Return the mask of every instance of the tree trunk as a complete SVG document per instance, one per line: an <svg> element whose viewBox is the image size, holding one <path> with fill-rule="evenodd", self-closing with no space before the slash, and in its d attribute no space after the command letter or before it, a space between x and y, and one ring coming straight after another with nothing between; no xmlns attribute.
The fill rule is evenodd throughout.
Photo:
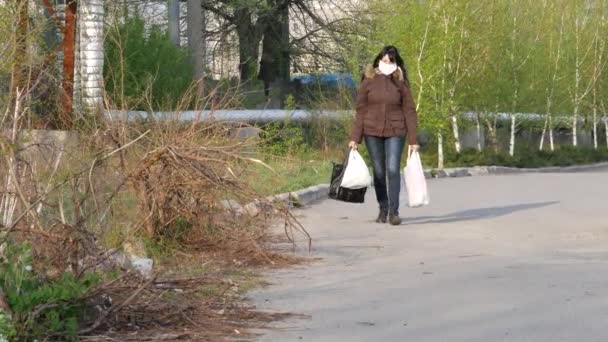
<svg viewBox="0 0 608 342"><path fill-rule="evenodd" d="M198 96L202 98L204 94L204 85L203 80L205 72L205 66L206 54L204 30L206 24L201 0L189 0L187 4L188 40L188 44L191 55L194 72L194 80L198 82Z"/></svg>
<svg viewBox="0 0 608 342"><path fill-rule="evenodd" d="M277 1L277 6L283 6L279 15L280 25L281 29L280 34L280 51L279 76L282 80L286 81L290 81L290 68L291 64L290 43L290 32L289 9L289 0Z"/></svg>
<svg viewBox="0 0 608 342"><path fill-rule="evenodd" d="M443 138L442 133L439 133L438 136L438 169L443 169L444 167L444 155L443 142Z"/></svg>
<svg viewBox="0 0 608 342"><path fill-rule="evenodd" d="M572 125L572 143L576 148L578 141L577 143L577 139L578 129L577 131L578 125L578 107L579 106L575 105Z"/></svg>
<svg viewBox="0 0 608 342"><path fill-rule="evenodd" d="M458 120L456 116L452 116L452 123L453 133L455 141L454 143L455 145L455 149L458 154L461 153L461 144L459 135Z"/></svg>
<svg viewBox="0 0 608 342"><path fill-rule="evenodd" d="M515 115L511 114L511 126L510 137L509 150L509 154L512 158L514 156L515 144L515 135L516 123L516 119Z"/></svg>
<svg viewBox="0 0 608 342"><path fill-rule="evenodd" d="M15 47L16 47L14 59L14 63L12 69L10 90L13 101L17 99L17 90L20 89L22 90L26 88L26 73L24 67L24 61L26 60L28 28L29 4L29 0L19 0L17 3L17 10L18 14L17 23L17 27L15 31Z"/></svg>
<svg viewBox="0 0 608 342"><path fill-rule="evenodd" d="M553 152L555 151L554 138L552 126L552 118L550 115L549 120L548 128L549 132L549 136L550 148L551 152Z"/></svg>
<svg viewBox="0 0 608 342"><path fill-rule="evenodd" d="M542 132L539 147L539 151L542 151L544 147L544 142L547 131L547 129L549 117L547 114L545 117L545 120Z"/></svg>
<svg viewBox="0 0 608 342"><path fill-rule="evenodd" d="M65 23L63 38L63 81L64 103L61 121L61 124L68 129L72 126L73 120L72 114L73 110L74 73L75 71L75 52L77 9L77 0L71 0L66 4Z"/></svg>
<svg viewBox="0 0 608 342"><path fill-rule="evenodd" d="M593 133L594 145L594 149L598 150L598 136L597 138L598 132L597 112L597 108L598 107L594 106L593 111Z"/></svg>
<svg viewBox="0 0 608 342"><path fill-rule="evenodd" d="M278 14L272 17L266 18L262 48L262 58L260 62L260 74L259 78L264 81L266 91L268 95L269 86L273 85L278 91L273 93L273 101L277 106L282 108L284 103L290 78L290 70L291 60L290 55L289 18L289 10L288 1L284 0L273 0L273 6L278 10Z"/></svg>
<svg viewBox="0 0 608 342"><path fill-rule="evenodd" d="M0 223L5 227L11 227L13 222L18 203L18 199L17 195L19 178L18 173L18 160L16 156L15 147L8 150L8 164L3 167L6 172L6 178L5 191L0 194ZM24 90L17 88L15 94L13 118L11 123L12 127L6 132L8 140L11 146L17 146L18 142L19 126L20 119L22 115L22 101Z"/></svg>
<svg viewBox="0 0 608 342"><path fill-rule="evenodd" d="M176 47L180 47L180 13L179 0L168 0L168 26L169 36L171 41ZM193 2L191 0L187 3Z"/></svg>
<svg viewBox="0 0 608 342"><path fill-rule="evenodd" d="M239 44L239 69L241 82L245 82L254 79L257 73L257 68L259 53L259 48L261 36L260 33L259 23L254 24L253 19L253 15L250 9L251 8L243 7L235 10L234 14L235 18L236 28Z"/></svg>
<svg viewBox="0 0 608 342"><path fill-rule="evenodd" d="M104 0L81 0L80 20L82 29L80 33L80 64L81 92L82 106L91 114L99 114L103 110L104 102L104 80L103 76L104 60Z"/></svg>
<svg viewBox="0 0 608 342"><path fill-rule="evenodd" d="M606 145L608 149L608 117L604 117L605 134L606 136Z"/></svg>
<svg viewBox="0 0 608 342"><path fill-rule="evenodd" d="M49 54L52 54L58 44L58 39L56 32L58 27L57 23L56 18L57 13L50 2L44 1L44 15L46 20L44 34L44 38L45 44Z"/></svg>
<svg viewBox="0 0 608 342"><path fill-rule="evenodd" d="M477 141L477 148L478 152L482 152L482 145L481 126L479 116L480 115L476 115L476 123Z"/></svg>
<svg viewBox="0 0 608 342"><path fill-rule="evenodd" d="M490 145L492 149L495 153L498 153L499 148L498 143L496 127L492 123L489 119L486 123L488 130L488 136Z"/></svg>

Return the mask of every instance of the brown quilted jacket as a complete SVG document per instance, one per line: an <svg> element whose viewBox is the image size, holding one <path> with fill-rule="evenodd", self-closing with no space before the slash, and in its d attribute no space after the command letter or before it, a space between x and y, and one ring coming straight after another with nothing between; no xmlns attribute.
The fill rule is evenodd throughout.
<svg viewBox="0 0 608 342"><path fill-rule="evenodd" d="M356 106L356 115L354 124L351 134L351 140L360 144L364 135L380 137L407 136L409 145L416 145L417 114L414 101L410 90L403 80L400 71L397 71L398 76L387 76L377 73L373 68L369 67L366 71L365 78L361 84L357 95Z"/></svg>

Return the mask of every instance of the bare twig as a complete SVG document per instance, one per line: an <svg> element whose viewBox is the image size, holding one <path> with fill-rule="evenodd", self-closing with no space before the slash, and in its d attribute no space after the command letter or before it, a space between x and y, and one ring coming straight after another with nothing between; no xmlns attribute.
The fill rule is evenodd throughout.
<svg viewBox="0 0 608 342"><path fill-rule="evenodd" d="M81 330L78 334L87 334L92 332L102 325L110 314L119 310L123 307L129 304L145 289L149 286L155 281L155 276L153 278L147 281L143 284L136 290L134 291L132 295L122 302L113 306L106 312L99 317L92 325L87 328Z"/></svg>

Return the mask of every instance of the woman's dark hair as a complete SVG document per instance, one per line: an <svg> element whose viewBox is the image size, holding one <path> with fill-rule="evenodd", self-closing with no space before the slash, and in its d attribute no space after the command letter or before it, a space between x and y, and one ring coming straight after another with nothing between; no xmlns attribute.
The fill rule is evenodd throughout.
<svg viewBox="0 0 608 342"><path fill-rule="evenodd" d="M387 55L392 63L396 63L401 70L403 75L403 79L405 84L409 86L409 81L406 68L403 60L399 53L397 47L390 45L384 47L374 60L373 65L374 69L378 68L379 64L383 57ZM393 79L394 81L394 76Z"/></svg>

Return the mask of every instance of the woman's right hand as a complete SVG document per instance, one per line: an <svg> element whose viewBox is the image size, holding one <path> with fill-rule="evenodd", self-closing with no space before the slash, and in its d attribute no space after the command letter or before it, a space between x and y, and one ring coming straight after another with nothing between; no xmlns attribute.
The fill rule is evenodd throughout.
<svg viewBox="0 0 608 342"><path fill-rule="evenodd" d="M354 141L350 141L348 145L349 147L350 148L354 150L357 150L358 148L358 144Z"/></svg>

